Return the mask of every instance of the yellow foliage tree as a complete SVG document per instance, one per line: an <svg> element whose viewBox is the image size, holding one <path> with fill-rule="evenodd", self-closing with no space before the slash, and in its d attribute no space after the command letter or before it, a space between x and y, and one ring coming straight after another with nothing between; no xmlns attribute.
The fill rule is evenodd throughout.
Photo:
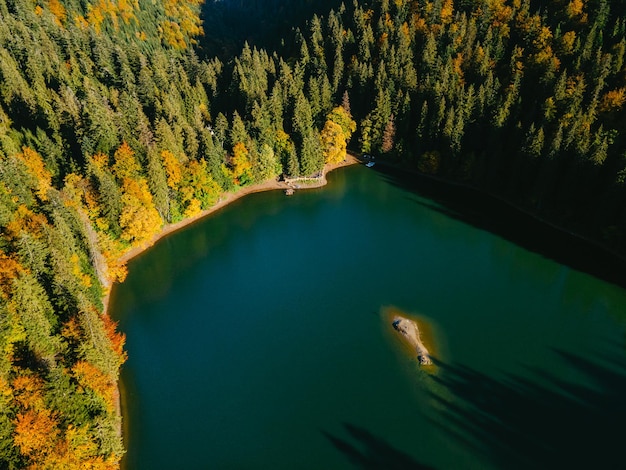
<svg viewBox="0 0 626 470"><path fill-rule="evenodd" d="M440 13L442 23L446 24L450 22L452 19L454 11L454 7L453 0L445 0L442 6L441 11L441 15Z"/></svg>
<svg viewBox="0 0 626 470"><path fill-rule="evenodd" d="M152 239L155 234L159 231L162 225L162 220L154 205L146 180L143 178L134 179L124 178L122 188L122 211L119 222L122 229L122 239L134 244L140 245Z"/></svg>
<svg viewBox="0 0 626 470"><path fill-rule="evenodd" d="M51 174L45 167L42 157L34 150L29 147L25 146L22 149L22 153L16 156L25 164L28 169L30 174L37 180L37 196L43 201L47 201L47 192L51 186Z"/></svg>
<svg viewBox="0 0 626 470"><path fill-rule="evenodd" d="M584 12L585 4L584 0L571 0L568 4L566 8L566 12L569 18L577 21L584 24L587 20L587 14Z"/></svg>
<svg viewBox="0 0 626 470"><path fill-rule="evenodd" d="M621 109L626 101L626 88L620 88L618 89L612 90L605 94L602 99L600 109L605 112L610 111L616 111Z"/></svg>
<svg viewBox="0 0 626 470"><path fill-rule="evenodd" d="M170 188L175 190L177 189L182 177L182 167L179 161L173 153L168 150L164 150L161 152L161 156L163 163L167 176L167 183Z"/></svg>
<svg viewBox="0 0 626 470"><path fill-rule="evenodd" d="M356 122L352 118L350 113L346 109L341 106L337 106L328 114L327 119L332 121L341 126L342 130L347 142L349 141L352 135L356 129Z"/></svg>
<svg viewBox="0 0 626 470"><path fill-rule="evenodd" d="M48 0L48 6L51 12L55 17L56 22L60 27L65 22L67 15L66 11L64 7L59 0Z"/></svg>
<svg viewBox="0 0 626 470"><path fill-rule="evenodd" d="M13 220L7 224L5 229L7 235L11 238L18 238L23 233L28 233L37 238L43 237L43 228L48 226L47 219L44 215L33 212L25 205L21 204L17 209L13 215Z"/></svg>
<svg viewBox="0 0 626 470"><path fill-rule="evenodd" d="M346 150L347 150L346 138L340 125L329 119L326 122L321 134L325 163L336 164L344 160L347 154Z"/></svg>
<svg viewBox="0 0 626 470"><path fill-rule="evenodd" d="M201 202L197 199L193 197L189 200L189 201L187 206L183 214L185 218L188 218L193 217L199 214L202 210L201 206Z"/></svg>
<svg viewBox="0 0 626 470"><path fill-rule="evenodd" d="M141 168L134 155L134 152L126 142L123 142L114 154L114 163L111 169L115 175L119 180L130 179L136 179L140 172Z"/></svg>
<svg viewBox="0 0 626 470"><path fill-rule="evenodd" d="M576 39L576 35L575 31L568 31L561 36L560 41L560 47L562 52L567 55L571 54L573 51Z"/></svg>
<svg viewBox="0 0 626 470"><path fill-rule="evenodd" d="M233 148L233 155L231 161L231 166L235 184L245 184L251 180L251 176L250 171L252 166L248 158L249 152L245 145L238 141Z"/></svg>
<svg viewBox="0 0 626 470"><path fill-rule="evenodd" d="M184 217L190 217L198 214L200 210L208 208L215 203L221 191L220 187L211 176L207 168L206 160L190 160L184 169L179 191L181 203L185 208Z"/></svg>
<svg viewBox="0 0 626 470"><path fill-rule="evenodd" d="M349 112L341 106L337 106L328 114L326 123L321 133L325 162L333 164L339 163L345 159L347 151L347 144L356 128L356 123L352 118Z"/></svg>

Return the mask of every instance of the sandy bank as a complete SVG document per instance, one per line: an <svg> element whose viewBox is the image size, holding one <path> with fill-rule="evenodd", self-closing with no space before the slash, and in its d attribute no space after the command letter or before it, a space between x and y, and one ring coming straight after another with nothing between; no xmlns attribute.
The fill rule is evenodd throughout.
<svg viewBox="0 0 626 470"><path fill-rule="evenodd" d="M160 239L217 211L236 200L249 194L260 192L275 190L286 190L297 185L297 190L301 190L321 187L327 184L326 175L333 170L361 162L355 155L348 154L347 158L343 161L337 164L329 164L325 165L321 178L317 179L310 179L303 183L288 183L284 181L271 180L245 187L235 192L223 193L219 200L215 205L193 217L185 219L177 223L165 225L162 230L144 245L133 248L124 254L119 260L125 263L147 250Z"/></svg>
<svg viewBox="0 0 626 470"><path fill-rule="evenodd" d="M418 358L420 365L428 365L432 364L429 352L421 340L419 329L417 323L414 321L397 315L393 317L392 325L417 353Z"/></svg>

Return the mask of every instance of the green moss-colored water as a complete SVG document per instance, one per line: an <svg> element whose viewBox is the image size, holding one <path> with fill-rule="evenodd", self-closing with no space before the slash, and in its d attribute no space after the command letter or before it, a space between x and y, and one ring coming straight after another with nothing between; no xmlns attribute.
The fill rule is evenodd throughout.
<svg viewBox="0 0 626 470"><path fill-rule="evenodd" d="M123 369L129 469L171 469L472 468L608 467L623 463L621 456L626 424L626 291L559 264L452 216L441 206L374 169L355 167L331 173L328 187L298 192L289 198L278 192L249 195L209 218L167 238L130 264L129 279L112 293L112 313L127 336L128 361ZM381 317L382 308L390 305L430 322L435 339L436 373L423 372L412 357L399 351Z"/></svg>

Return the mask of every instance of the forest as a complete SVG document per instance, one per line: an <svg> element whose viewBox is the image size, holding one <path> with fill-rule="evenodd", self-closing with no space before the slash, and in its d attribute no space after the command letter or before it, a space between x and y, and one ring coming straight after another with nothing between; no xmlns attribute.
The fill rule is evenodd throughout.
<svg viewBox="0 0 626 470"><path fill-rule="evenodd" d="M2 468L117 468L124 452L116 383L125 357L123 337L105 311L103 301L114 282L123 282L127 269L119 259L133 247L145 246L166 225L194 216L213 205L223 193L272 178L317 175L325 163L343 160L346 150L372 154L402 168L481 189L624 256L626 252L626 14L625 0L355 0L351 3L295 1L291 10L279 2L210 2L203 6L200 0L92 0L0 0L0 460ZM238 6L260 19L254 36L243 21L241 32L223 27L236 19ZM271 40L259 31L272 30Z"/></svg>

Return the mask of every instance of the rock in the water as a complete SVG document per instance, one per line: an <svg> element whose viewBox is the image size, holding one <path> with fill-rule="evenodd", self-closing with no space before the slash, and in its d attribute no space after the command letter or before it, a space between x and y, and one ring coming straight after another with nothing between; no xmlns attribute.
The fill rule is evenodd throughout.
<svg viewBox="0 0 626 470"><path fill-rule="evenodd" d="M403 317L397 316L393 319L392 325L405 339L410 345L416 349L418 360L421 365L428 365L432 364L428 350L421 341L418 327L415 321Z"/></svg>

